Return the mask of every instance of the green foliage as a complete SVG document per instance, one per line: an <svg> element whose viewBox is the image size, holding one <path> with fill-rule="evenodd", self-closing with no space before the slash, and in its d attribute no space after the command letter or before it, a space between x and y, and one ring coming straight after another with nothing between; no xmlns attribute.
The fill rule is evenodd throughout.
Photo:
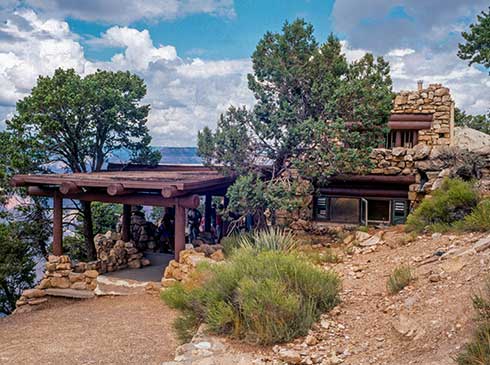
<svg viewBox="0 0 490 365"><path fill-rule="evenodd" d="M212 332L263 344L269 344L286 341L305 334L320 314L336 305L339 300L340 278L333 272L320 270L294 255L277 251L260 251L245 249L239 249L231 256L230 260L220 265L212 265L199 272L197 282L180 283L164 291L162 297L167 304L182 311L182 315L188 318L180 322L193 323L188 328L204 321Z"/></svg>
<svg viewBox="0 0 490 365"><path fill-rule="evenodd" d="M468 127L482 132L490 135L490 114L484 115L474 115L466 114L466 112L459 109L460 108L455 108L455 126L461 126Z"/></svg>
<svg viewBox="0 0 490 365"><path fill-rule="evenodd" d="M462 224L460 225L460 229L471 231L490 231L490 199L483 199L473 210L473 211L462 220Z"/></svg>
<svg viewBox="0 0 490 365"><path fill-rule="evenodd" d="M305 258L309 261L316 265L331 264L335 264L341 262L342 260L331 248L327 248L322 250L314 249L313 248L309 249L302 248L299 252L300 256Z"/></svg>
<svg viewBox="0 0 490 365"><path fill-rule="evenodd" d="M273 251L292 252L296 247L296 239L294 235L279 228L268 228L268 229L256 231L251 235L240 235L239 238L238 247L241 248L259 251Z"/></svg>
<svg viewBox="0 0 490 365"><path fill-rule="evenodd" d="M364 172L370 167L369 152L383 140L392 103L391 82L388 64L381 58L375 59L370 53L353 63L349 63L341 52L341 42L332 35L322 46L318 44L313 34L313 27L300 19L291 23L285 22L281 33L267 32L259 42L252 56L253 74L248 75L249 88L257 101L252 110L232 106L221 116L215 131L205 128L198 135L199 154L207 163L220 164L227 173L250 174L257 190L264 187L271 191L278 186L273 195L282 198L292 189L284 189L279 180L275 180L286 167L298 167L301 175L321 182L333 173ZM258 166L268 164L272 172L266 177L259 173ZM272 182L262 186L257 182L258 178ZM262 204L265 193L259 193L258 202ZM345 124L354 121L362 124ZM247 203L253 207L254 200ZM232 205L235 195L230 198Z"/></svg>
<svg viewBox="0 0 490 365"><path fill-rule="evenodd" d="M411 268L405 264L394 269L393 273L389 276L387 283L387 287L388 291L392 294L396 294L412 282L414 279Z"/></svg>
<svg viewBox="0 0 490 365"><path fill-rule="evenodd" d="M490 281L487 276L483 289L479 294L475 294L472 299L474 308L478 315L476 319L477 325L475 332L471 341L464 346L462 350L455 359L458 365L471 365L490 364Z"/></svg>
<svg viewBox="0 0 490 365"><path fill-rule="evenodd" d="M490 68L490 11L486 12L482 11L477 17L477 22L470 25L469 32L463 32L462 35L466 43L460 43L459 46L458 57L464 60L468 60L470 66L473 64L479 64L486 68Z"/></svg>
<svg viewBox="0 0 490 365"><path fill-rule="evenodd" d="M99 233L104 233L108 231L115 231L118 220L122 213L122 204L115 204L98 202L94 202L91 204L92 212L92 216L93 222L94 232Z"/></svg>
<svg viewBox="0 0 490 365"><path fill-rule="evenodd" d="M13 223L0 223L0 313L9 314L15 309L15 304L22 291L32 286L34 279L33 269L35 264L32 257L33 252L28 243L21 238L21 230L19 226Z"/></svg>
<svg viewBox="0 0 490 365"><path fill-rule="evenodd" d="M86 261L90 261L89 255L86 247L84 244L84 238L82 233L79 228L73 235L67 235L63 237L63 253L68 256L73 260Z"/></svg>
<svg viewBox="0 0 490 365"><path fill-rule="evenodd" d="M16 149L9 150L6 158L21 163L32 159L31 164L25 164L24 172L36 172L49 163L62 162L70 172L81 172L100 171L104 163L112 152L123 149L128 150L132 159L138 162L153 163L159 160L159 152L150 149L149 144L151 140L146 123L150 105L142 105L141 101L146 93L146 86L141 78L128 72L98 71L83 78L72 69L67 70L57 69L53 76L40 76L30 95L17 102L16 113L11 120L7 120L6 138L15 143ZM81 202L85 227L85 239L88 254L94 259L95 253L90 226L90 210L86 204Z"/></svg>
<svg viewBox="0 0 490 365"><path fill-rule="evenodd" d="M460 220L472 212L478 203L479 199L479 195L472 182L466 182L460 179L445 179L441 187L433 192L431 199L426 199L407 217L407 230L412 231L420 232L427 228L433 231L440 229L445 229L455 222Z"/></svg>

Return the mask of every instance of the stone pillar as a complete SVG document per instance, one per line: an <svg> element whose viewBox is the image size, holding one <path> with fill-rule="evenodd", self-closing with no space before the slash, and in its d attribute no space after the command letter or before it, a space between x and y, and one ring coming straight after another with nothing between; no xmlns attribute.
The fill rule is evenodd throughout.
<svg viewBox="0 0 490 365"><path fill-rule="evenodd" d="M62 214L63 206L62 197L60 192L56 191L53 196L53 254L56 256L61 256L63 251L62 247L63 231L62 227L63 213Z"/></svg>
<svg viewBox="0 0 490 365"><path fill-rule="evenodd" d="M178 260L180 251L185 250L185 208L177 204L175 207L175 259Z"/></svg>
<svg viewBox="0 0 490 365"><path fill-rule="evenodd" d="M131 215L131 205L125 204L124 203L123 208L122 226L121 228L122 240L126 242L130 241L131 237L130 235Z"/></svg>

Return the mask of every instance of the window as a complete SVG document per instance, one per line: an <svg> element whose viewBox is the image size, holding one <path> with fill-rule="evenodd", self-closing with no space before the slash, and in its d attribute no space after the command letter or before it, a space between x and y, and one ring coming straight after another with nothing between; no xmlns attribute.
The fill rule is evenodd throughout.
<svg viewBox="0 0 490 365"><path fill-rule="evenodd" d="M386 138L385 144L385 148L390 149L396 147L403 147L410 148L417 144L418 136L418 130L391 130L388 134Z"/></svg>

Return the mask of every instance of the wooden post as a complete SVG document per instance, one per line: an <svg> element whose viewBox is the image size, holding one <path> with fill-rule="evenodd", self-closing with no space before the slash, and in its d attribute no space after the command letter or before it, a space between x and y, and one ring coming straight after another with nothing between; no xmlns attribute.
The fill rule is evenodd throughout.
<svg viewBox="0 0 490 365"><path fill-rule="evenodd" d="M212 196L210 193L206 193L205 198L205 224L204 231L206 232L210 232L211 230L211 220L212 200Z"/></svg>
<svg viewBox="0 0 490 365"><path fill-rule="evenodd" d="M185 250L185 208L177 204L175 207L175 259L178 260L180 251Z"/></svg>
<svg viewBox="0 0 490 365"><path fill-rule="evenodd" d="M131 238L130 234L131 214L131 205L125 204L124 203L123 208L122 226L121 229L122 236L121 238L124 242L128 242Z"/></svg>
<svg viewBox="0 0 490 365"><path fill-rule="evenodd" d="M53 254L57 256L61 256L63 251L62 246L63 232L62 225L63 221L62 214L63 207L62 204L62 197L59 192L55 192L53 196Z"/></svg>
<svg viewBox="0 0 490 365"><path fill-rule="evenodd" d="M399 131L396 131L396 138L395 147L400 147L404 146L401 144L403 143L402 140L402 136L401 131L397 130Z"/></svg>

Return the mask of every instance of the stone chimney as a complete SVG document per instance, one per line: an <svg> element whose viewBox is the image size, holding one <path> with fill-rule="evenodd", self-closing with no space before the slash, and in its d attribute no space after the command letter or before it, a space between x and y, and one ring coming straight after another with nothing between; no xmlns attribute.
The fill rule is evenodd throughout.
<svg viewBox="0 0 490 365"><path fill-rule="evenodd" d="M418 80L417 83L417 88L420 93L423 89L423 80Z"/></svg>

